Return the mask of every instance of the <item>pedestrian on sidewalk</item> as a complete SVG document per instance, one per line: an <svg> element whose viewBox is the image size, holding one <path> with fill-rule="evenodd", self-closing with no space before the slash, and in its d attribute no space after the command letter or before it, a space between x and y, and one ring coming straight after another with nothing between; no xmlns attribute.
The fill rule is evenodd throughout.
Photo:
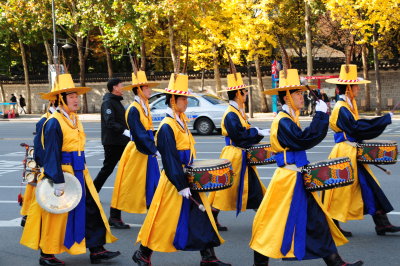
<svg viewBox="0 0 400 266"><path fill-rule="evenodd" d="M94 184L98 192L99 192L109 176L111 175L120 159L126 146L130 139L130 134L125 121L125 109L121 102L123 99L123 87L122 80L117 78L113 78L108 81L107 86L109 92L104 95L101 110L101 134L102 144L104 148L104 157L103 166L94 180ZM109 223L116 228L121 229L128 229L129 225L125 224L121 219L121 211L110 207L110 216Z"/></svg>
<svg viewBox="0 0 400 266"><path fill-rule="evenodd" d="M25 109L26 103L25 98L21 95L20 94L19 103L21 110L21 114L23 111L26 115L26 111Z"/></svg>

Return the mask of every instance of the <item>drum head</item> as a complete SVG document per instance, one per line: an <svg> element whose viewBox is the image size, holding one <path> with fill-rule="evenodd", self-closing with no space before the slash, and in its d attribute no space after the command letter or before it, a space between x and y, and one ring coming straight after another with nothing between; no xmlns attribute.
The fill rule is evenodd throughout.
<svg viewBox="0 0 400 266"><path fill-rule="evenodd" d="M263 148L267 148L271 147L271 144L269 143L264 142L260 142L260 143L253 145L249 148L247 149L254 149Z"/></svg>
<svg viewBox="0 0 400 266"><path fill-rule="evenodd" d="M309 168L323 166L333 165L345 162L350 162L350 158L348 157L339 157L337 158L336 158L324 160L319 161L308 164L305 168Z"/></svg>
<svg viewBox="0 0 400 266"><path fill-rule="evenodd" d="M210 159L206 160L198 160L194 161L191 167L195 168L199 168L214 167L223 165L228 164L230 164L230 161L226 159Z"/></svg>
<svg viewBox="0 0 400 266"><path fill-rule="evenodd" d="M397 145L397 142L392 140L364 140L360 143L365 144L376 144L380 145L387 146Z"/></svg>
<svg viewBox="0 0 400 266"><path fill-rule="evenodd" d="M35 156L34 155L34 148L30 148L28 152L28 155L31 157Z"/></svg>
<svg viewBox="0 0 400 266"><path fill-rule="evenodd" d="M27 161L27 166L30 168L36 168L37 166L37 164L35 160L31 160Z"/></svg>
<svg viewBox="0 0 400 266"><path fill-rule="evenodd" d="M36 190L36 198L39 205L45 210L51 213L58 214L65 213L70 211L74 209L78 204L82 196L82 190L81 185L78 179L73 175L64 171L65 186L64 195L57 197L54 193L53 183L49 178L45 178L38 182Z"/></svg>
<svg viewBox="0 0 400 266"><path fill-rule="evenodd" d="M26 172L25 176L24 178L26 182L30 183L34 181L37 175L35 172Z"/></svg>

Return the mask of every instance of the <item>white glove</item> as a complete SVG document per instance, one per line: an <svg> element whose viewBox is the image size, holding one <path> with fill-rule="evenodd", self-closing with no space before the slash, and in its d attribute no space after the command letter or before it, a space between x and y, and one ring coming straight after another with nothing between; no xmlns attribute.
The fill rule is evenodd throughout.
<svg viewBox="0 0 400 266"><path fill-rule="evenodd" d="M316 109L316 111L320 111L326 113L328 109L328 108L325 102L321 100L318 100L316 103L315 111Z"/></svg>
<svg viewBox="0 0 400 266"><path fill-rule="evenodd" d="M66 183L60 183L58 184L53 184L54 192L54 194L58 197L63 195L64 194L65 184Z"/></svg>
<svg viewBox="0 0 400 266"><path fill-rule="evenodd" d="M389 113L391 117L392 118L394 114L392 113L394 112L389 112Z"/></svg>
<svg viewBox="0 0 400 266"><path fill-rule="evenodd" d="M124 135L130 138L131 136L130 135L130 131L126 129L125 129L123 133L123 135Z"/></svg>
<svg viewBox="0 0 400 266"><path fill-rule="evenodd" d="M160 157L161 157L161 155L158 150L155 155L155 156Z"/></svg>
<svg viewBox="0 0 400 266"><path fill-rule="evenodd" d="M255 127L256 130L257 128L258 133L258 135L263 136L269 136L270 134L270 129L263 129L263 130L258 128L259 127Z"/></svg>
<svg viewBox="0 0 400 266"><path fill-rule="evenodd" d="M185 198L190 199L188 198L192 195L190 191L190 188L185 188L178 192L179 194L180 195L184 197Z"/></svg>

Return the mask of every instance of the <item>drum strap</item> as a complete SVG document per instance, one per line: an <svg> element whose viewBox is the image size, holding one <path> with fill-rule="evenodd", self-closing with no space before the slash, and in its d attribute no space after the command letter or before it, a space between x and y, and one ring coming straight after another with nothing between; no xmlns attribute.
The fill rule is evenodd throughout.
<svg viewBox="0 0 400 266"><path fill-rule="evenodd" d="M294 164L288 164L290 165L286 165L281 168L283 168L294 171L299 172L303 173L301 172L303 172L303 167L298 167Z"/></svg>
<svg viewBox="0 0 400 266"><path fill-rule="evenodd" d="M357 147L357 143L355 142L346 141L344 142L351 146L356 147Z"/></svg>

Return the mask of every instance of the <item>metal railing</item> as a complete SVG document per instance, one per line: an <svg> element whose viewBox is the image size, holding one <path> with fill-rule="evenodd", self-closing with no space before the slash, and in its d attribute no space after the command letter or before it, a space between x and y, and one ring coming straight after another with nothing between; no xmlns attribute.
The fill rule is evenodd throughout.
<svg viewBox="0 0 400 266"><path fill-rule="evenodd" d="M313 67L315 73L338 73L343 62L314 62ZM106 82L109 78L107 73L85 73L85 82ZM170 77L172 72L162 72L146 71L148 80L168 80ZM0 76L0 82L3 84L23 84L25 83L23 75L9 77L2 75L4 76ZM400 69L400 62L384 62L379 65L380 69L384 71L387 70L396 70ZM32 75L29 78L30 84L43 84L48 83L48 75L42 75L38 76ZM254 66L250 66L250 71L247 67L237 66L237 71L242 73L242 75L246 77L250 74L252 76L256 76L256 70ZM300 74L304 74L308 71L305 63L300 64L296 62L292 64L292 68L298 69ZM131 81L131 73L125 72L127 73L114 73L113 76L121 79L124 81ZM189 71L188 74L190 79L201 79L202 75L202 71ZM271 66L263 66L261 69L262 76L271 76ZM214 79L214 74L213 70L204 70L204 79ZM220 68L220 74L222 78L226 77L229 72L227 68ZM74 82L79 83L80 79L79 74L72 74ZM359 70L361 70L362 66L362 62L356 62ZM369 66L370 71L373 70L373 65Z"/></svg>

